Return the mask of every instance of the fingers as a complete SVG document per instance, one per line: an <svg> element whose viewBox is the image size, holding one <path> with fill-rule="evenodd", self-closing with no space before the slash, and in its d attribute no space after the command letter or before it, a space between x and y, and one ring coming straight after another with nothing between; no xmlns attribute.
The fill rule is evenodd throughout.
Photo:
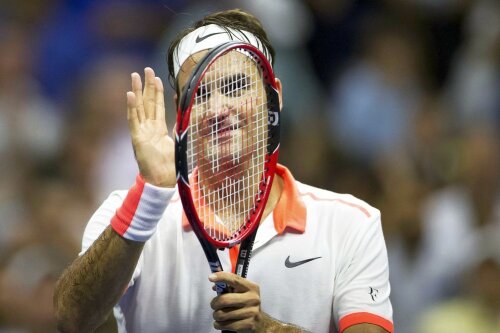
<svg viewBox="0 0 500 333"><path fill-rule="evenodd" d="M254 289L258 291L259 287L256 284L249 280L232 273L222 271L220 272L214 273L209 276L209 280L212 282L225 282L230 286L234 288L234 292L238 293L245 292L250 290L254 290Z"/></svg>
<svg viewBox="0 0 500 333"><path fill-rule="evenodd" d="M257 324L262 317L259 286L253 282L243 278L235 274L227 272L218 272L210 275L209 280L214 283L219 282L223 282L234 289L234 292L218 295L211 301L210 305L213 310L214 328L234 331L249 330L254 330Z"/></svg>
<svg viewBox="0 0 500 333"><path fill-rule="evenodd" d="M155 119L162 121L166 123L165 114L164 93L164 89L162 81L159 77L155 77Z"/></svg>
<svg viewBox="0 0 500 333"><path fill-rule="evenodd" d="M219 310L213 312L213 319L220 322L240 320L257 316L259 312L259 307L253 306L254 307L249 307L234 309L229 309L227 308Z"/></svg>
<svg viewBox="0 0 500 333"><path fill-rule="evenodd" d="M220 295L216 297L211 301L210 305L213 310L229 309L234 308L242 308L250 306L256 306L260 305L260 296L255 293L248 292L246 293L228 293Z"/></svg>
<svg viewBox="0 0 500 333"><path fill-rule="evenodd" d="M143 101L142 88L142 83L140 75L135 72L131 74L132 91L134 94L136 103L135 103L137 111L137 117L139 122L143 122L144 121L146 117L144 111Z"/></svg>
<svg viewBox="0 0 500 333"><path fill-rule="evenodd" d="M135 72L131 74L132 87L132 91L135 97L134 97L137 119L139 123L143 122L145 119L160 120L166 123L165 114L164 91L164 87L160 78L155 76L154 70L147 66L144 70L144 89L142 83L141 76ZM127 100L132 99L131 95Z"/></svg>
<svg viewBox="0 0 500 333"><path fill-rule="evenodd" d="M156 119L156 79L154 71L149 67L144 68L145 80L143 95L143 98L145 115L147 119Z"/></svg>
<svg viewBox="0 0 500 333"><path fill-rule="evenodd" d="M129 91L126 95L127 99L127 118L130 130L135 131L139 125L139 121L137 109L137 104L136 97L134 93Z"/></svg>
<svg viewBox="0 0 500 333"><path fill-rule="evenodd" d="M238 331L245 329L254 329L260 315L260 300L258 296L249 292L244 294L231 293L221 295L215 298L211 305L214 310L213 314L214 322L214 328L227 330Z"/></svg>

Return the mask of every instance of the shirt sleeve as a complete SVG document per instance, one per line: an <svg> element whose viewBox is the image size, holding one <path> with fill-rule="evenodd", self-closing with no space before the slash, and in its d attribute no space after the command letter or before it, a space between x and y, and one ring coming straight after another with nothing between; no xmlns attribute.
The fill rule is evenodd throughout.
<svg viewBox="0 0 500 333"><path fill-rule="evenodd" d="M86 252L110 224L111 220L116 213L117 209L121 206L128 192L126 191L116 191L111 193L107 199L102 204L91 217L85 229L82 240L82 248L79 254L81 256ZM142 253L141 255L128 286L129 287L133 286L134 282L140 275L142 263Z"/></svg>
<svg viewBox="0 0 500 333"><path fill-rule="evenodd" d="M389 274L387 252L381 226L380 213L378 212L370 218L359 221L353 221L354 226L352 231L345 241L343 252L344 259L340 265L335 284L333 315L341 333L350 326L363 323L368 323L377 325L389 332L393 333L392 308L389 297L390 293Z"/></svg>

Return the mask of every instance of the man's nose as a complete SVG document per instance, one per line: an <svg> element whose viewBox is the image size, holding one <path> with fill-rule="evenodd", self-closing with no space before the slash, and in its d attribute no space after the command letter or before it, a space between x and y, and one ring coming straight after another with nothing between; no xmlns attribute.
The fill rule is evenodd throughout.
<svg viewBox="0 0 500 333"><path fill-rule="evenodd" d="M211 92L210 96L207 102L208 104L208 116L215 119L219 122L223 121L224 119L228 117L231 111L232 107L231 99L220 91L219 89L215 89L215 90Z"/></svg>

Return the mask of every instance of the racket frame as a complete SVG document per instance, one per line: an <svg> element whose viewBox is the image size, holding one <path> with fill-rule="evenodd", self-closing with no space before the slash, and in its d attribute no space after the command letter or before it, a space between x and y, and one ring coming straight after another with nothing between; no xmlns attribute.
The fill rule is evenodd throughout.
<svg viewBox="0 0 500 333"><path fill-rule="evenodd" d="M238 244L252 233L257 227L264 211L273 181L279 149L279 99L274 75L271 66L259 49L250 44L239 42L228 42L213 49L206 54L196 66L190 79L185 86L178 105L175 142L176 146L175 152L176 158L177 181L181 199L186 215L194 231L202 236L217 248L230 248ZM255 200L256 204L237 238L224 241L219 241L212 238L201 225L191 193L189 179L187 157L188 132L193 101L198 87L210 65L222 56L232 50L238 48L247 49L260 57L256 59L256 65L262 67L264 75L263 79L267 98L268 120L268 142L264 165L265 179L259 181L259 191L260 197Z"/></svg>
<svg viewBox="0 0 500 333"><path fill-rule="evenodd" d="M178 103L175 137L175 154L178 189L185 214L203 249L213 273L223 270L220 260L217 254L217 249L230 248L241 243L235 271L239 276L246 277L251 254L256 233L270 193L274 178L279 151L280 111L279 96L273 70L264 54L257 48L250 44L237 41L231 41L223 44L210 50L197 64L190 78L184 87ZM268 121L268 138L267 149L264 164L264 180L259 181L259 191L260 197L255 200L255 206L236 239L231 239L227 241L218 241L212 238L202 226L194 204L189 181L187 157L188 134L192 105L199 85L210 65L222 56L230 51L238 48L249 50L254 57L256 67L260 66L262 70L264 87L267 99ZM218 294L229 292L231 291L225 283L216 283L216 290Z"/></svg>

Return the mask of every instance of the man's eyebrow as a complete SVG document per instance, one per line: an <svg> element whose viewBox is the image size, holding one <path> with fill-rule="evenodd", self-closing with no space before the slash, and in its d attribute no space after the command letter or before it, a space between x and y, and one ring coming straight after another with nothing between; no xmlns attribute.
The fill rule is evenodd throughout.
<svg viewBox="0 0 500 333"><path fill-rule="evenodd" d="M226 85L226 80L231 80L232 82L240 80L241 81L248 80L251 76L243 72L239 72L237 73L232 73L218 77L217 76L215 80L211 79L208 83L215 82L224 82L224 85ZM205 76L204 76L199 85L201 85L208 86L207 81ZM188 80L182 87L180 87L181 94L183 90L187 83L188 83L189 79Z"/></svg>
<svg viewBox="0 0 500 333"><path fill-rule="evenodd" d="M233 80L234 81L239 80L243 80L249 78L249 76L247 74L243 73L233 73L235 74L230 74L226 76L223 76L222 79L228 79L228 78Z"/></svg>
<svg viewBox="0 0 500 333"><path fill-rule="evenodd" d="M241 72L239 73L229 74L220 78L222 82L219 84L223 87L228 86L226 85L237 84L241 89L241 85L245 85L243 86L246 87L250 84L251 78L251 76L245 73Z"/></svg>
<svg viewBox="0 0 500 333"><path fill-rule="evenodd" d="M231 81L230 82L247 80L251 77L250 76L242 72L238 73L230 73L224 74L220 76L215 76L215 78L207 80L205 76L200 82L200 86L201 84L205 85L209 85L214 82L219 83L219 85L222 81L225 85L227 81Z"/></svg>

